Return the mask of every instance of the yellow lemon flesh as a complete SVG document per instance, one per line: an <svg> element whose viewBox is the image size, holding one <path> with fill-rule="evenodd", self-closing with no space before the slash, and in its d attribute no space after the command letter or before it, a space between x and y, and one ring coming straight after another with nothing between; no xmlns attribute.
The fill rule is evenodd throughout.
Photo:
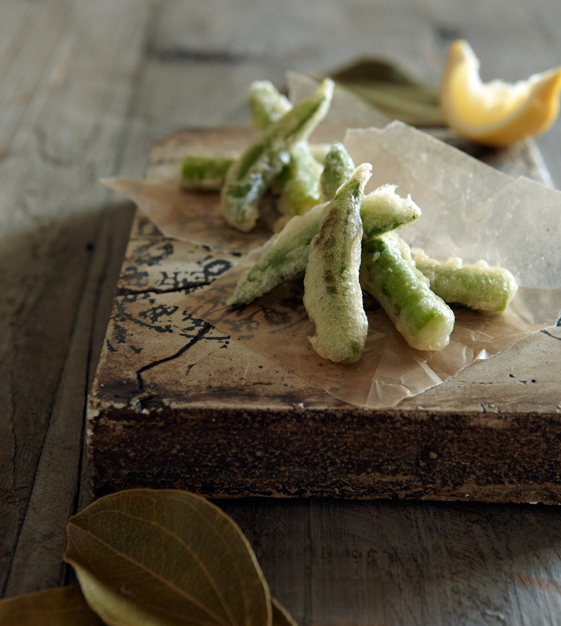
<svg viewBox="0 0 561 626"><path fill-rule="evenodd" d="M542 133L552 125L559 113L559 93L561 89L561 67L534 75L526 80L512 84L497 80L486 83L482 82L479 75L479 60L467 42L462 39L451 43L446 67L443 76L440 89L440 106L445 122L461 136L491 146L505 146Z"/></svg>

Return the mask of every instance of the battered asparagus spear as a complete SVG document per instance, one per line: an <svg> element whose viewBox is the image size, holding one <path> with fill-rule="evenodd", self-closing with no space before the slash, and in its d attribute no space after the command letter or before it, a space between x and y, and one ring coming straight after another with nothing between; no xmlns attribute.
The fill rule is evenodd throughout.
<svg viewBox="0 0 561 626"><path fill-rule="evenodd" d="M431 291L428 279L417 269L412 261L409 246L393 232L367 239L363 242L361 272L360 276L362 286L375 297L394 323L397 329L411 347L420 350L440 350L448 345L454 322L454 314L441 298Z"/></svg>
<svg viewBox="0 0 561 626"><path fill-rule="evenodd" d="M318 233L312 241L304 282L304 304L310 318L315 324L315 334L310 340L315 351L321 356L336 362L353 363L361 357L366 339L368 324L362 301L362 292L359 280L362 232L362 222L360 216L360 207L365 185L371 174L372 165L364 164L357 168L352 176L337 192Z"/></svg>
<svg viewBox="0 0 561 626"><path fill-rule="evenodd" d="M273 179L280 173L290 160L290 152L298 142L306 138L323 118L328 109L333 91L333 81L326 79L311 96L301 101L270 127L229 169L222 192L222 206L224 215L227 222L243 232L248 232L253 228L258 217L258 203Z"/></svg>
<svg viewBox="0 0 561 626"><path fill-rule="evenodd" d="M420 249L415 248L411 251L417 268L429 279L431 289L446 302L459 304L477 310L489 313L497 313L504 310L514 297L518 289L515 279L508 270L498 267L491 267L484 261L479 261L475 264L462 266L461 259L453 258L444 263L431 259Z"/></svg>

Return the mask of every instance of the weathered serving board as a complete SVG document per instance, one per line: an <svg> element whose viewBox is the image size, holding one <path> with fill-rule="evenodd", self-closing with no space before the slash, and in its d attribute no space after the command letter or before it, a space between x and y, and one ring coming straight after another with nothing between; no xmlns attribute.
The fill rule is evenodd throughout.
<svg viewBox="0 0 561 626"><path fill-rule="evenodd" d="M560 503L561 499L561 394L558 381L561 364L561 328L538 333L501 355L469 367L457 377L387 410L366 410L341 402L271 359L229 338L175 305L187 289L206 284L227 269L236 255L166 238L141 214L136 215L114 302L114 308L90 398L88 416L88 444L93 471L93 487L96 495L138 486L183 488L213 497L263 496L335 496L349 498L401 498ZM222 151L225 145L244 141L244 133L236 130L197 129L161 140L153 147L148 174L154 175L187 153ZM524 174L546 183L549 177L532 142L504 152L469 148L472 153L509 174Z"/></svg>

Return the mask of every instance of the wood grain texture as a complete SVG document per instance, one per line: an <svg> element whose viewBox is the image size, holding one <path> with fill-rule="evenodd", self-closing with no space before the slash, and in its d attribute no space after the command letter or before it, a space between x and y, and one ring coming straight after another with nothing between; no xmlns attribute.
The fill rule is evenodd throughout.
<svg viewBox="0 0 561 626"><path fill-rule="evenodd" d="M300 500L285 502L256 499L218 502L240 525L252 543L273 592L300 624L360 624L413 626L435 624L471 626L512 624L553 625L558 623L561 609L559 590L559 536L561 521L557 509L539 506L521 505L436 504L393 502L368 503L325 500Z"/></svg>
<svg viewBox="0 0 561 626"><path fill-rule="evenodd" d="M6 28L4 66L0 142L3 158L0 164L2 241L1 313L5 328L1 348L2 418L0 422L2 474L0 549L1 559L0 587L8 594L59 584L63 579L61 556L65 545L64 528L69 515L75 510L80 466L82 430L81 422L92 356L95 362L101 339L97 316L107 317L107 301L100 295L108 272L111 291L130 220L130 207L107 204L107 195L97 181L99 175L112 172L119 163L119 145L127 137L125 120L133 94L127 76L135 70L144 41L147 4L135 16L124 2L108 27L104 17L108 4L90 5L64 2L26 3L10 2L3 9L15 23Z"/></svg>
<svg viewBox="0 0 561 626"><path fill-rule="evenodd" d="M173 0L4 0L0 25L0 134L1 310L4 329L0 336L0 512L0 583L5 591L21 528L27 528L8 593L15 594L60 581L61 530L53 531L51 551L34 550L75 506L88 500L87 492L70 494L79 468L79 436L56 419L48 437L48 424L57 413L80 419L86 402L80 373L86 368L90 376L105 328L130 220L130 207L115 204L94 184L97 176L114 174L141 175L153 140L188 126L244 125L247 121L246 89L251 79L269 78L281 87L286 69L322 72L364 55L384 56L434 84L438 81L449 41L459 36L468 39L481 59L483 78L518 79L561 63L561 11L557 0L403 0L295 1L209 0L202 2ZM555 625L561 621L559 511L551 507L398 503L356 503L256 500L224 503L253 541L273 591L303 625L400 624ZM561 122L537 141L556 185L561 185ZM72 465L52 469L63 453L75 457ZM41 502L48 502L56 513L41 514ZM54 435L56 421L69 445ZM44 481L34 479L41 458ZM92 297L94 312L83 303ZM525 381L529 372L516 372Z"/></svg>

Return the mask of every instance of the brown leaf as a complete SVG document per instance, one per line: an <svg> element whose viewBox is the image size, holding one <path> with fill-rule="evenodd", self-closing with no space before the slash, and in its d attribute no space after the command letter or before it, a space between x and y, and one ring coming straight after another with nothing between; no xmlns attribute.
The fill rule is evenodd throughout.
<svg viewBox="0 0 561 626"><path fill-rule="evenodd" d="M88 602L107 624L125 626L129 624L215 626L272 626L271 601L267 585L250 545L238 526L218 508L204 499L184 491L139 489L117 493L98 500L70 520L68 527L68 547L64 558L74 566Z"/></svg>
<svg viewBox="0 0 561 626"><path fill-rule="evenodd" d="M78 585L68 587L57 588L0 600L0 625L9 626L103 626L103 623L96 613L89 607Z"/></svg>
<svg viewBox="0 0 561 626"><path fill-rule="evenodd" d="M438 102L438 90L411 77L392 64L378 59L362 59L344 68L328 74L338 84L392 119L397 119L414 126L444 126Z"/></svg>
<svg viewBox="0 0 561 626"><path fill-rule="evenodd" d="M297 624L290 614L288 612L275 598L271 598L272 606L272 626L297 626Z"/></svg>

